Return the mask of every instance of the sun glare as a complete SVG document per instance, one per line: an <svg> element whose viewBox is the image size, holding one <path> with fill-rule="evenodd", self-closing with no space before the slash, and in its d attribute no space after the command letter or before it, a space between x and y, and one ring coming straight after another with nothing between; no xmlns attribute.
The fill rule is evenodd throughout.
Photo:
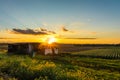
<svg viewBox="0 0 120 80"><path fill-rule="evenodd" d="M56 37L54 36L49 35L47 36L46 36L43 38L42 39L43 44L51 44L58 41Z"/></svg>
<svg viewBox="0 0 120 80"><path fill-rule="evenodd" d="M52 43L56 42L56 39L53 37L52 37L48 39L48 44L52 44Z"/></svg>

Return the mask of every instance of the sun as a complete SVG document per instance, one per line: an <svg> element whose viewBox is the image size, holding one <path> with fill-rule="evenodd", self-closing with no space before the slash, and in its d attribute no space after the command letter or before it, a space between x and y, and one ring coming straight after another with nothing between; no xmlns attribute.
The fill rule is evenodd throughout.
<svg viewBox="0 0 120 80"><path fill-rule="evenodd" d="M49 44L50 45L57 42L58 40L55 36L49 35L45 36L42 38L42 40L43 44L47 44L45 45Z"/></svg>
<svg viewBox="0 0 120 80"><path fill-rule="evenodd" d="M52 43L56 42L56 38L55 37L52 37L48 38L48 44L52 44Z"/></svg>

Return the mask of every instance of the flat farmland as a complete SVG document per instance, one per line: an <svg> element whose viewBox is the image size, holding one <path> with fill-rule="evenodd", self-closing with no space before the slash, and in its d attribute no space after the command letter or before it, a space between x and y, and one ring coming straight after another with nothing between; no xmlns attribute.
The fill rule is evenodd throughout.
<svg viewBox="0 0 120 80"><path fill-rule="evenodd" d="M46 56L42 55L38 55L32 58L27 55L7 55L6 53L2 53L1 51L0 58L0 79L3 80L120 80L120 47L105 47L103 48L99 47L91 49L87 47L86 50L81 50L77 52L76 51L60 53L57 55L48 55Z"/></svg>

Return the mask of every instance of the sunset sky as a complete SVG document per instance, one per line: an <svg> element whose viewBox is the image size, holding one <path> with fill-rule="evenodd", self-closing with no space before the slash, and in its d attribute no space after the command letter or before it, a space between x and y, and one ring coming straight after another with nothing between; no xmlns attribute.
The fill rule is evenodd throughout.
<svg viewBox="0 0 120 80"><path fill-rule="evenodd" d="M106 43L109 44L120 43L120 0L0 0L0 43L7 42L41 42L45 39L44 38L53 36L57 38L57 42L62 43L83 44L97 44L95 43L102 44ZM30 32L25 32L28 31Z"/></svg>

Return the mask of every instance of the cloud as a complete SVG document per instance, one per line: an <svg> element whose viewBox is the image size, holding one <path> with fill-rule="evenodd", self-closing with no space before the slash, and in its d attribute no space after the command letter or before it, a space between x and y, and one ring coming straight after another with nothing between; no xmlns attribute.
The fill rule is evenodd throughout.
<svg viewBox="0 0 120 80"><path fill-rule="evenodd" d="M47 31L48 30L44 28L40 28L42 32L43 31Z"/></svg>
<svg viewBox="0 0 120 80"><path fill-rule="evenodd" d="M39 29L41 30L37 29L39 30L33 29L19 29L13 28L11 32L17 34L25 34L38 35L44 35L55 34L55 32L53 31L47 31L47 29L41 28Z"/></svg>
<svg viewBox="0 0 120 80"><path fill-rule="evenodd" d="M98 39L96 38L63 38L66 39Z"/></svg>
<svg viewBox="0 0 120 80"><path fill-rule="evenodd" d="M64 26L60 29L64 32L68 32L69 30L64 27Z"/></svg>
<svg viewBox="0 0 120 80"><path fill-rule="evenodd" d="M19 39L17 38L10 38L0 37L0 39Z"/></svg>
<svg viewBox="0 0 120 80"><path fill-rule="evenodd" d="M25 29L27 30L19 29L13 29L11 30L15 33L22 34L36 34L34 35L41 34L47 34L44 32L40 31L40 32L32 30L33 29Z"/></svg>
<svg viewBox="0 0 120 80"><path fill-rule="evenodd" d="M64 27L66 26L62 26L61 29L62 32L65 32L74 33L74 31L69 30L66 28Z"/></svg>

